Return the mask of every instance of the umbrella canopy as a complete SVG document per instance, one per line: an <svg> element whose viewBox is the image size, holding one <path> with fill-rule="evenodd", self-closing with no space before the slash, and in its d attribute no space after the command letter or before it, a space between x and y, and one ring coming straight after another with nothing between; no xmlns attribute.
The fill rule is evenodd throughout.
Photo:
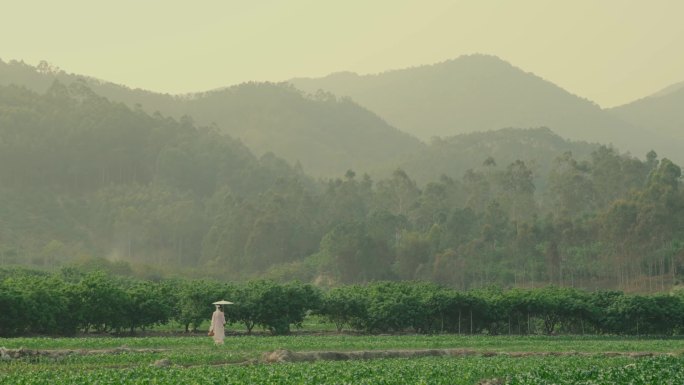
<svg viewBox="0 0 684 385"><path fill-rule="evenodd" d="M230 305L234 303L225 300L221 300L219 301L214 302L211 304L218 305Z"/></svg>

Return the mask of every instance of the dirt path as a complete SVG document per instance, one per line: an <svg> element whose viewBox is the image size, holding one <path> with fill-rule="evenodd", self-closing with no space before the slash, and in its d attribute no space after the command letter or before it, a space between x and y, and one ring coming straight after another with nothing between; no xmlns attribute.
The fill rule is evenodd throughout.
<svg viewBox="0 0 684 385"><path fill-rule="evenodd" d="M457 349L417 349L383 350L341 351L312 351L296 352L282 349L263 353L260 358L239 362L216 362L208 364L213 366L248 365L263 363L269 364L291 362L336 361L385 359L392 358L448 357L459 357L472 356L491 357L500 356L518 358L538 356L595 356L612 357L621 356L633 358L648 357L660 355L676 355L684 353L638 352L579 352L575 351L555 352L509 352ZM172 351L169 349L131 349L127 347L122 347L110 349L68 349L46 350L19 348L21 349L7 349L0 347L0 359L7 360L44 357L57 359L68 356L101 355L132 353L158 353ZM174 366L175 364L165 357L152 364L161 367ZM200 366L200 365L181 365L185 367Z"/></svg>
<svg viewBox="0 0 684 385"><path fill-rule="evenodd" d="M439 356L458 357L479 355L485 357L503 356L521 358L535 356L603 356L608 357L623 356L635 358L659 355L670 355L674 353L634 352L576 352L572 351L566 352L505 352L458 349L419 349L415 350L381 350L359 351L326 351L294 352L287 350L277 350L264 353L259 361L266 363L291 362L305 362L323 360L362 360L392 358L413 358Z"/></svg>
<svg viewBox="0 0 684 385"><path fill-rule="evenodd" d="M90 355L121 354L124 353L155 353L168 351L168 349L131 349L126 347L122 347L110 349L58 349L52 350L30 349L23 348L15 349L6 349L0 346L0 359L7 360L36 357L55 358L60 358L72 355L81 355L79 356Z"/></svg>

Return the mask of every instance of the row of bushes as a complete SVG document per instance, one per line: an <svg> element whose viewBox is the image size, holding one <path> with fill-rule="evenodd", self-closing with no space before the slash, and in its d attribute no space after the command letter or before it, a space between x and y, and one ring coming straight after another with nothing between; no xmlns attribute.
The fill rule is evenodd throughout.
<svg viewBox="0 0 684 385"><path fill-rule="evenodd" d="M339 330L346 324L356 329L371 332L397 332L409 330L421 333L440 333L533 334L537 333L552 334L560 333L631 334L673 335L684 332L684 296L667 294L649 295L629 295L616 291L599 291L591 292L570 288L551 287L532 289L514 289L505 291L497 288L461 292L428 283L381 282L365 286L350 286L335 288L324 294L320 313L336 323Z"/></svg>
<svg viewBox="0 0 684 385"><path fill-rule="evenodd" d="M83 273L73 269L64 269L59 273L15 272L11 274L0 274L0 336L28 334L65 335L91 331L123 333L165 324L173 320L184 325L186 331L196 330L202 322L208 320L213 310L212 301L227 299L235 302L226 312L228 322L244 326L249 334L255 326L279 334L288 333L292 327L299 327L307 314L317 314L336 324L338 331L347 328L370 333L391 332L521 334L544 333L654 334L670 335L684 332L684 296L667 294L649 295L629 295L615 291L585 291L569 288L514 289L505 291L497 288L463 292L423 282L379 282L366 285L343 286L324 291L311 285L298 283L280 284L268 281L253 281L237 284L198 280L166 280L155 282L113 277L101 272Z"/></svg>

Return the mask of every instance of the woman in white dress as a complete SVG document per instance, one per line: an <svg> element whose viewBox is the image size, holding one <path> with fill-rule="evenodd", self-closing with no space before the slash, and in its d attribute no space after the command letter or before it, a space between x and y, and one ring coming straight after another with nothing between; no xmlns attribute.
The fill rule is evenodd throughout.
<svg viewBox="0 0 684 385"><path fill-rule="evenodd" d="M222 307L221 305L216 305L216 311L212 314L211 325L209 331L209 335L212 336L216 345L224 345L225 331L224 327L225 323L225 318Z"/></svg>

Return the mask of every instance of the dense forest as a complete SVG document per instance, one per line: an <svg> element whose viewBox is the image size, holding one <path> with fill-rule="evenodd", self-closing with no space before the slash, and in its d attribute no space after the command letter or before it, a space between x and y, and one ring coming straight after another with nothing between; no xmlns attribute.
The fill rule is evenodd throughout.
<svg viewBox="0 0 684 385"><path fill-rule="evenodd" d="M640 158L622 154L612 147L567 143L554 147L547 144L561 140L547 130L504 130L481 134L477 142L486 143L488 134L497 145L469 156L473 165L458 175L447 173L418 183L408 167L393 170L390 176L373 178L352 166L337 178L313 179L300 168L269 152L257 158L248 148L216 126L196 124L188 116L176 120L102 98L83 83L53 83L43 95L19 86L0 86L0 264L26 264L47 269L68 266L155 279L163 275L210 276L233 280L266 277L281 281L296 279L323 285L391 280L429 280L463 290L499 285L525 287L548 285L647 291L662 291L681 281L684 264L684 197L679 166L652 151ZM428 148L444 148L471 139L455 137L431 144ZM509 152L501 149L502 143L514 143Z"/></svg>

